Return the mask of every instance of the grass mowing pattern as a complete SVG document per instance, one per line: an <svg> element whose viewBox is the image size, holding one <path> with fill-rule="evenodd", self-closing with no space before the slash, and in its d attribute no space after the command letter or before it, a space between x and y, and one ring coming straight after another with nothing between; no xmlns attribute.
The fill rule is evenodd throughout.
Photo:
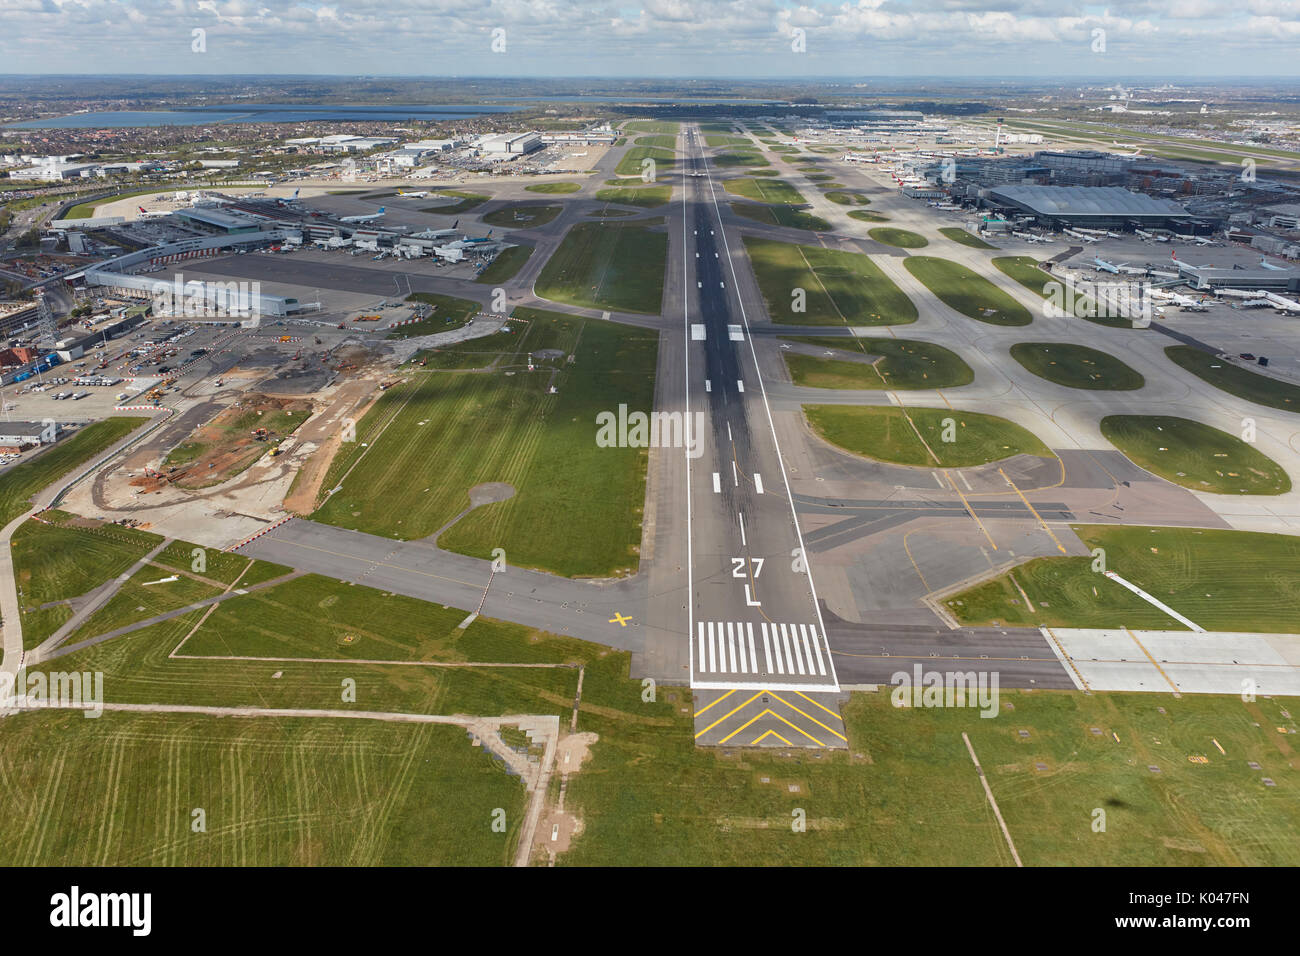
<svg viewBox="0 0 1300 956"><path fill-rule="evenodd" d="M1199 422L1178 417L1160 416L1114 415L1103 418L1100 423L1101 434L1137 465L1167 480L1193 490L1226 494L1279 495L1291 490L1291 480L1283 468L1240 438Z"/></svg>
<svg viewBox="0 0 1300 956"><path fill-rule="evenodd" d="M487 284L498 284L503 283L514 277L530 257L534 249L530 246L519 245L506 248L496 256L493 260L475 279L476 283Z"/></svg>
<svg viewBox="0 0 1300 956"><path fill-rule="evenodd" d="M47 520L61 522L56 524L28 520L17 529L12 538L12 553L21 609L24 646L29 650L50 636L73 615L73 609L65 605L41 609L42 605L81 596L123 572L164 539L151 533L110 525L91 529L62 524L69 516L61 512L46 512Z"/></svg>
<svg viewBox="0 0 1300 956"><path fill-rule="evenodd" d="M882 227L869 230L871 238L884 244L900 248L921 248L928 245L928 240L919 234L906 230L890 227Z"/></svg>
<svg viewBox="0 0 1300 956"><path fill-rule="evenodd" d="M865 255L744 236L744 244L769 313L773 322L800 325L883 325L911 323L917 320L917 310L908 297ZM792 289L804 289L804 312L795 312Z"/></svg>
<svg viewBox="0 0 1300 956"><path fill-rule="evenodd" d="M459 727L316 719L225 720L197 715L107 713L92 721L77 713L39 712L14 716L6 734L6 773L0 783L0 807L16 824L0 835L0 860L7 865L109 866L128 865L211 866L416 865L507 866L522 828L527 793L497 761L486 759ZM206 809L209 832L195 836L189 830L191 806ZM495 834L485 822L497 806L506 809L507 832ZM20 782L39 781L40 805Z"/></svg>
<svg viewBox="0 0 1300 956"><path fill-rule="evenodd" d="M1093 390L1133 390L1142 388L1145 384L1144 377L1126 364L1109 354L1080 345L1056 343L1018 343L1010 348L1011 357L1033 374L1057 384L1073 388Z"/></svg>
<svg viewBox="0 0 1300 956"><path fill-rule="evenodd" d="M615 172L619 176L631 176L640 177L644 174L643 162L649 160L653 162L657 173L663 173L672 169L675 162L675 154L672 150L668 150L651 147L633 146L624 156L617 166Z"/></svg>
<svg viewBox="0 0 1300 956"><path fill-rule="evenodd" d="M1300 386L1285 382L1247 370L1194 347L1180 345L1165 348L1165 355L1176 364L1213 386L1247 401L1268 407L1300 413Z"/></svg>
<svg viewBox="0 0 1300 956"><path fill-rule="evenodd" d="M571 227L560 245L539 274L535 287L538 296L572 305L609 310L658 314L661 310L668 235L640 225L583 221Z"/></svg>
<svg viewBox="0 0 1300 956"><path fill-rule="evenodd" d="M999 248L988 243L964 229L959 227L943 227L938 230L940 234L951 240L975 249L993 250Z"/></svg>
<svg viewBox="0 0 1300 956"><path fill-rule="evenodd" d="M904 267L942 301L956 311L971 318L994 325L1019 326L1031 324L1032 317L1027 309L987 279L959 264L942 258L923 256L909 256L904 261Z"/></svg>
<svg viewBox="0 0 1300 956"><path fill-rule="evenodd" d="M149 419L142 417L114 417L85 426L35 457L14 467L0 477L0 525L6 524L30 508L30 498L59 479L70 478L76 469L124 438Z"/></svg>
<svg viewBox="0 0 1300 956"><path fill-rule="evenodd" d="M548 182L529 185L524 187L526 191L534 192L542 194L569 194L578 192L582 187L580 183L566 182Z"/></svg>
<svg viewBox="0 0 1300 956"><path fill-rule="evenodd" d="M724 181L725 191L743 198L773 204L797 205L805 203L804 197L792 186L787 181L779 179L758 179L751 177L736 177Z"/></svg>
<svg viewBox="0 0 1300 956"><path fill-rule="evenodd" d="M669 203L671 196L671 186L664 184L657 185L622 185L597 191L595 198L601 201L648 208L653 208ZM641 180L634 180L639 184Z"/></svg>
<svg viewBox="0 0 1300 956"><path fill-rule="evenodd" d="M634 410L651 408L657 345L655 332L553 313L517 309L515 315L529 320L526 333L510 335L510 354L501 354L490 373L415 372L411 383L390 388L358 425L356 446L332 465L326 488L360 458L341 490L326 501L313 517L327 523L408 540L429 536L468 507L468 488L491 480L511 483L518 493L510 500L475 509L439 538L442 548L488 558L493 547L505 547L511 564L573 576L610 576L637 567L647 454L644 449L596 447L596 413L625 403ZM538 371L526 372L526 356L544 349L557 349L576 360L534 358ZM379 446L362 457L362 442ZM483 350L483 343L464 343L467 350ZM379 426L391 418L393 423L378 437ZM559 393L547 393L553 381Z"/></svg>
<svg viewBox="0 0 1300 956"><path fill-rule="evenodd" d="M825 198L840 205L870 205L870 199L857 193L834 189L824 193Z"/></svg>
<svg viewBox="0 0 1300 956"><path fill-rule="evenodd" d="M749 137L732 135L716 134L705 134L706 145L711 148L724 147L753 147L753 142Z"/></svg>
<svg viewBox="0 0 1300 956"><path fill-rule="evenodd" d="M532 203L511 203L511 204L485 214L481 217L481 221L490 225L515 228L531 228L547 224L555 219L561 213L563 206L556 204Z"/></svg>
<svg viewBox="0 0 1300 956"><path fill-rule="evenodd" d="M645 133L670 135L675 137L680 132L680 124L675 122L646 120L632 120L623 125L623 131L627 133Z"/></svg>
<svg viewBox="0 0 1300 956"><path fill-rule="evenodd" d="M782 336L783 340L808 344L859 356L864 360L811 356L786 351L782 353L794 383L801 386L842 389L911 389L956 387L968 384L973 380L973 371L959 356L944 347L930 343L894 338L854 338L823 336ZM875 359L870 365L865 359Z"/></svg>
<svg viewBox="0 0 1300 956"><path fill-rule="evenodd" d="M781 205L764 206L746 203L729 203L733 212L741 217L764 223L811 231L829 231L832 225L823 218L791 206Z"/></svg>
<svg viewBox="0 0 1300 956"><path fill-rule="evenodd" d="M671 135L649 135L636 138L633 142L634 146L639 147L651 147L669 150L675 150L676 144L676 137Z"/></svg>
<svg viewBox="0 0 1300 956"><path fill-rule="evenodd" d="M756 151L736 149L713 156L711 162L719 168L748 167L770 167L770 162ZM775 170L765 170L763 175L776 174Z"/></svg>
<svg viewBox="0 0 1300 956"><path fill-rule="evenodd" d="M864 210L853 210L846 213L849 217L860 221L869 222L889 222L888 217L872 212Z"/></svg>
<svg viewBox="0 0 1300 956"><path fill-rule="evenodd" d="M1213 529L1099 525L1072 526L1087 548L1103 548L1107 567L1206 629L1284 633L1296 630L1295 608L1300 604L1300 538L1289 535ZM1183 630L1185 626L1115 582L1092 570L1092 556L1037 558L1014 569L1014 576L1036 607L1028 610L1007 573L948 598L945 605L961 622L974 625L995 622L1016 626L1107 627Z"/></svg>
<svg viewBox="0 0 1300 956"><path fill-rule="evenodd" d="M1019 425L996 416L944 408L907 408L879 406L804 405L803 411L814 431L825 440L855 454L895 464L920 466L965 467L1001 460L1021 453L1049 457L1053 454L1039 439ZM945 419L954 421L956 441L941 441ZM925 440L924 446L917 436L918 429ZM926 449L926 444L934 453L934 458ZM907 422L910 417L915 429Z"/></svg>
<svg viewBox="0 0 1300 956"><path fill-rule="evenodd" d="M992 259L995 267L1009 277L1045 299L1061 299L1057 304L1062 307L1070 306L1071 315L1077 309L1081 317L1091 322L1113 328L1132 328L1131 321L1124 317L1097 314L1096 305L1089 298L1080 296L1075 303L1065 302L1065 291L1061 283L1050 274L1039 268L1036 260L1027 256L1005 256Z"/></svg>

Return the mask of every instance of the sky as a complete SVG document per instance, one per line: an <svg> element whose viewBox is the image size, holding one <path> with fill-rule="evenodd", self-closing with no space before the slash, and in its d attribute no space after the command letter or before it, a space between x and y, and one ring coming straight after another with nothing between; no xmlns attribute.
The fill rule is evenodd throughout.
<svg viewBox="0 0 1300 956"><path fill-rule="evenodd" d="M839 2L769 0L341 0L0 0L0 73L250 73L502 76L721 77L990 76L1300 76L1300 0L1131 0L1073 7L1061 0L862 0Z"/></svg>

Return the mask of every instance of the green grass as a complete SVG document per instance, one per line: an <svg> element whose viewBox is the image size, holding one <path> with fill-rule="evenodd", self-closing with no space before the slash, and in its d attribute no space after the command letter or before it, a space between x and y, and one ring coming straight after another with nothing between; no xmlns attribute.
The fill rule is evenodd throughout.
<svg viewBox="0 0 1300 956"><path fill-rule="evenodd" d="M1077 525L1072 528L1087 548L1104 550L1104 566L1094 572L1092 556L1037 558L1014 569L1015 582L1006 573L955 595L944 603L959 621L971 625L998 623L1013 626L1091 627L1184 630L1182 624L1099 571L1111 570L1206 629L1283 633L1296 631L1295 609L1300 599L1300 538L1289 535L1214 529L1100 525ZM1016 587L1016 581L1036 607L1027 609Z"/></svg>
<svg viewBox="0 0 1300 956"><path fill-rule="evenodd" d="M990 250L998 248L974 235L965 229L958 227L941 227L938 231L942 235L951 240L972 248Z"/></svg>
<svg viewBox="0 0 1300 956"><path fill-rule="evenodd" d="M817 183L823 183L832 181L835 177L831 174L826 174L814 169L813 173L806 173L806 177L810 182Z"/></svg>
<svg viewBox="0 0 1300 956"><path fill-rule="evenodd" d="M41 605L81 596L123 572L163 540L159 536L113 525L96 528L82 528L60 523L69 516L59 512L47 512L46 517L60 524L29 521L19 527L12 537L12 552L22 617L24 647L31 649L50 636L72 616L74 610L66 606L41 609Z"/></svg>
<svg viewBox="0 0 1300 956"><path fill-rule="evenodd" d="M992 259L993 265L1006 275L1043 298L1058 300L1057 305L1073 314L1076 310L1082 318L1100 325L1117 328L1131 328L1131 320L1116 316L1098 315L1095 303L1085 297L1074 303L1066 301L1064 285L1049 273L1039 268L1036 260L1028 256L1005 256Z"/></svg>
<svg viewBox="0 0 1300 956"><path fill-rule="evenodd" d="M634 120L626 123L623 127L624 132L631 133L637 132L641 133L660 134L676 136L681 128L679 123L667 121L643 120Z"/></svg>
<svg viewBox="0 0 1300 956"><path fill-rule="evenodd" d="M888 217L872 212L864 210L853 210L846 213L849 217L860 221L869 222L889 222Z"/></svg>
<svg viewBox="0 0 1300 956"><path fill-rule="evenodd" d="M422 292L409 295L405 301L424 303L434 307L433 313L429 318L391 330L388 337L397 339L422 336L463 327L472 318L481 312L482 306L476 301L434 293Z"/></svg>
<svg viewBox="0 0 1300 956"><path fill-rule="evenodd" d="M461 201L451 204L423 208L422 212L447 215L467 212L490 200L491 196L461 190L447 189L437 189L436 195L455 198Z"/></svg>
<svg viewBox="0 0 1300 956"><path fill-rule="evenodd" d="M1300 413L1300 386L1247 370L1192 346L1170 346L1164 350L1167 357L1182 368L1215 387L1245 400L1268 407Z"/></svg>
<svg viewBox="0 0 1300 956"><path fill-rule="evenodd" d="M527 792L497 761L486 758L459 727L322 719L224 719L197 715L107 713L92 721L68 712L36 712L10 718L6 724L6 773L0 783L0 808L14 824L0 833L0 861L6 865L75 866L501 866L508 865L522 829ZM490 816L498 806L507 812L505 833L493 833ZM191 832L192 812L197 807L206 813L206 832Z"/></svg>
<svg viewBox="0 0 1300 956"><path fill-rule="evenodd" d="M617 166L615 171L618 176L629 176L642 177L644 173L643 163L648 160L654 162L655 177L671 170L675 162L675 155L673 151L653 147L633 146L626 153Z"/></svg>
<svg viewBox="0 0 1300 956"><path fill-rule="evenodd" d="M712 164L722 169L738 167L754 167L759 168L770 167L770 162L756 151L735 149L730 151L718 154L712 158ZM766 170L761 175L776 175L775 171Z"/></svg>
<svg viewBox="0 0 1300 956"><path fill-rule="evenodd" d="M928 245L928 239L914 232L892 227L880 227L869 230L870 238L887 245L902 248L921 248Z"/></svg>
<svg viewBox="0 0 1300 956"><path fill-rule="evenodd" d="M109 204L123 199L154 194L172 195L174 190L162 188L155 185L116 193L103 199L98 199L91 202L84 202L70 207L61 218L68 219L93 218L97 207ZM51 199L58 201L66 197L46 197L47 201Z"/></svg>
<svg viewBox="0 0 1300 956"><path fill-rule="evenodd" d="M530 185L523 187L528 191L544 194L570 194L578 192L582 188L582 184L571 182L544 182Z"/></svg>
<svg viewBox="0 0 1300 956"><path fill-rule="evenodd" d="M794 207L785 205L773 205L767 206L734 202L729 205L734 213L744 218L773 225L777 225L809 231L828 231L832 228L830 223L823 218Z"/></svg>
<svg viewBox="0 0 1300 956"><path fill-rule="evenodd" d="M543 298L572 305L609 310L658 314L661 309L667 245L667 234L634 224L583 222L571 227L561 244L543 268L535 285L536 293Z"/></svg>
<svg viewBox="0 0 1300 956"><path fill-rule="evenodd" d="M1106 353L1080 345L1056 343L1019 343L1011 347L1010 354L1017 362L1033 374L1057 384L1073 388L1096 390L1133 390L1142 388L1146 383L1143 376L1118 359Z"/></svg>
<svg viewBox="0 0 1300 956"><path fill-rule="evenodd" d="M870 204L870 199L857 193L835 189L833 189L824 193L825 198L840 205L866 205Z"/></svg>
<svg viewBox="0 0 1300 956"><path fill-rule="evenodd" d="M517 308L515 315L528 320L527 331L511 335L512 355L498 357L491 373L415 371L411 383L390 388L358 425L357 442L334 462L323 486L330 487L360 458L343 485L313 516L318 521L408 540L429 536L468 507L468 490L479 483L497 481L511 483L518 493L508 501L484 506L464 517L438 539L442 548L487 558L495 546L505 548L511 566L535 567L571 576L618 574L637 567L647 452L640 448L598 448L596 414L624 403L634 410L652 407L657 333L601 321ZM575 359L537 359L536 352L552 348ZM525 368L529 352L541 363L531 375ZM487 347L483 342L469 342L461 356ZM391 418L392 422L380 437L379 428ZM377 446L369 454L361 443Z"/></svg>
<svg viewBox="0 0 1300 956"><path fill-rule="evenodd" d="M503 283L514 277L530 257L534 250L532 246L517 245L503 250L493 260L475 279L476 283L495 285Z"/></svg>
<svg viewBox="0 0 1300 956"><path fill-rule="evenodd" d="M675 150L676 144L676 138L671 135L649 135L639 137L633 141L635 146L640 147L651 147L669 150Z"/></svg>
<svg viewBox="0 0 1300 956"><path fill-rule="evenodd" d="M742 136L718 134L706 134L705 139L706 145L713 148L722 147L752 147L753 143L751 139L746 136Z"/></svg>
<svg viewBox="0 0 1300 956"><path fill-rule="evenodd" d="M1100 421L1101 434L1137 465L1167 480L1193 490L1226 494L1279 495L1291 490L1291 480L1283 468L1240 438L1199 422L1183 418L1166 416L1112 415Z"/></svg>
<svg viewBox="0 0 1300 956"><path fill-rule="evenodd" d="M431 370L462 370L486 368L498 362L510 363L517 358L521 337L528 331L529 325L521 320L509 320L503 329L487 335L420 352L410 362L411 367L423 361L425 367Z"/></svg>
<svg viewBox="0 0 1300 956"><path fill-rule="evenodd" d="M1027 309L987 279L956 263L942 258L923 256L909 256L904 261L904 267L949 307L968 317L994 325L1019 326L1031 324L1032 317Z"/></svg>
<svg viewBox="0 0 1300 956"><path fill-rule="evenodd" d="M1053 453L1034 435L1015 423L992 415L939 408L912 408L904 409L894 406L804 405L803 410L814 431L825 440L855 454L895 464L919 466L964 467L984 464L1022 454L1051 457ZM950 428L953 441L943 441ZM917 438L917 430L924 437L925 445Z"/></svg>
<svg viewBox="0 0 1300 956"><path fill-rule="evenodd" d="M30 498L60 479L72 477L74 471L124 438L149 419L141 417L115 417L88 425L65 437L33 459L16 466L0 477L0 526L8 523L30 508Z"/></svg>
<svg viewBox="0 0 1300 956"><path fill-rule="evenodd" d="M801 386L840 389L915 389L956 387L968 384L973 380L973 371L958 355L940 345L890 337L878 338L816 336L788 336L782 340L807 344L873 359L871 363L859 360L805 355L787 351L782 352L794 383Z"/></svg>
<svg viewBox="0 0 1300 956"><path fill-rule="evenodd" d="M174 572L146 565L121 586L117 593L68 637L70 643L97 636L197 602L221 594L225 588L198 580L178 570ZM165 578L176 576L176 581L166 582Z"/></svg>
<svg viewBox="0 0 1300 956"><path fill-rule="evenodd" d="M909 298L865 255L745 236L745 247L772 321L779 323L809 325L881 325L910 323L917 319L917 311ZM795 312L794 289L804 289L803 312Z"/></svg>
<svg viewBox="0 0 1300 956"><path fill-rule="evenodd" d="M660 207L671 200L671 186L665 184L655 185L622 186L615 188L608 188L597 191L596 198L601 201L648 208Z"/></svg>
<svg viewBox="0 0 1300 956"><path fill-rule="evenodd" d="M786 181L778 179L758 179L751 177L736 177L724 181L725 191L746 199L775 204L797 205L804 203L804 197Z"/></svg>
<svg viewBox="0 0 1300 956"><path fill-rule="evenodd" d="M531 228L547 224L555 219L562 211L563 207L558 204L520 203L512 203L501 208L485 214L481 218L482 222L490 225L517 228Z"/></svg>

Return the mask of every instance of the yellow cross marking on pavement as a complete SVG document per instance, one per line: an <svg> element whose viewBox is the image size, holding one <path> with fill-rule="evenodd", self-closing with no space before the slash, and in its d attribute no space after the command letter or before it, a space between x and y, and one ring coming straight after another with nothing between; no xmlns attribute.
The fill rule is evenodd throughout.
<svg viewBox="0 0 1300 956"><path fill-rule="evenodd" d="M625 616L620 613L616 612L615 616L609 620L609 623L618 623L620 627L625 627L628 621L632 620L632 616Z"/></svg>

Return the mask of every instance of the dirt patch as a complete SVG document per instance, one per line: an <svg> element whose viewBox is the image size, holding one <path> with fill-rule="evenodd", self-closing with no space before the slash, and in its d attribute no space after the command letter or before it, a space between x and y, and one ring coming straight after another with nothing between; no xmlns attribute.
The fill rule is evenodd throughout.
<svg viewBox="0 0 1300 956"><path fill-rule="evenodd" d="M299 472L283 504L285 510L301 515L308 515L316 509L322 485L330 466L342 443L342 420L348 417L358 422L383 393L375 389L372 381L358 379L341 386L327 409L301 429L297 436L300 443L317 445L299 468Z"/></svg>
<svg viewBox="0 0 1300 956"><path fill-rule="evenodd" d="M146 490L154 490L163 484L173 484L184 489L197 489L219 484L242 472L260 458L276 449L281 441L295 431L311 415L312 407L310 401L251 393L220 413L210 422L201 426L168 453L159 472L148 472L130 482Z"/></svg>

